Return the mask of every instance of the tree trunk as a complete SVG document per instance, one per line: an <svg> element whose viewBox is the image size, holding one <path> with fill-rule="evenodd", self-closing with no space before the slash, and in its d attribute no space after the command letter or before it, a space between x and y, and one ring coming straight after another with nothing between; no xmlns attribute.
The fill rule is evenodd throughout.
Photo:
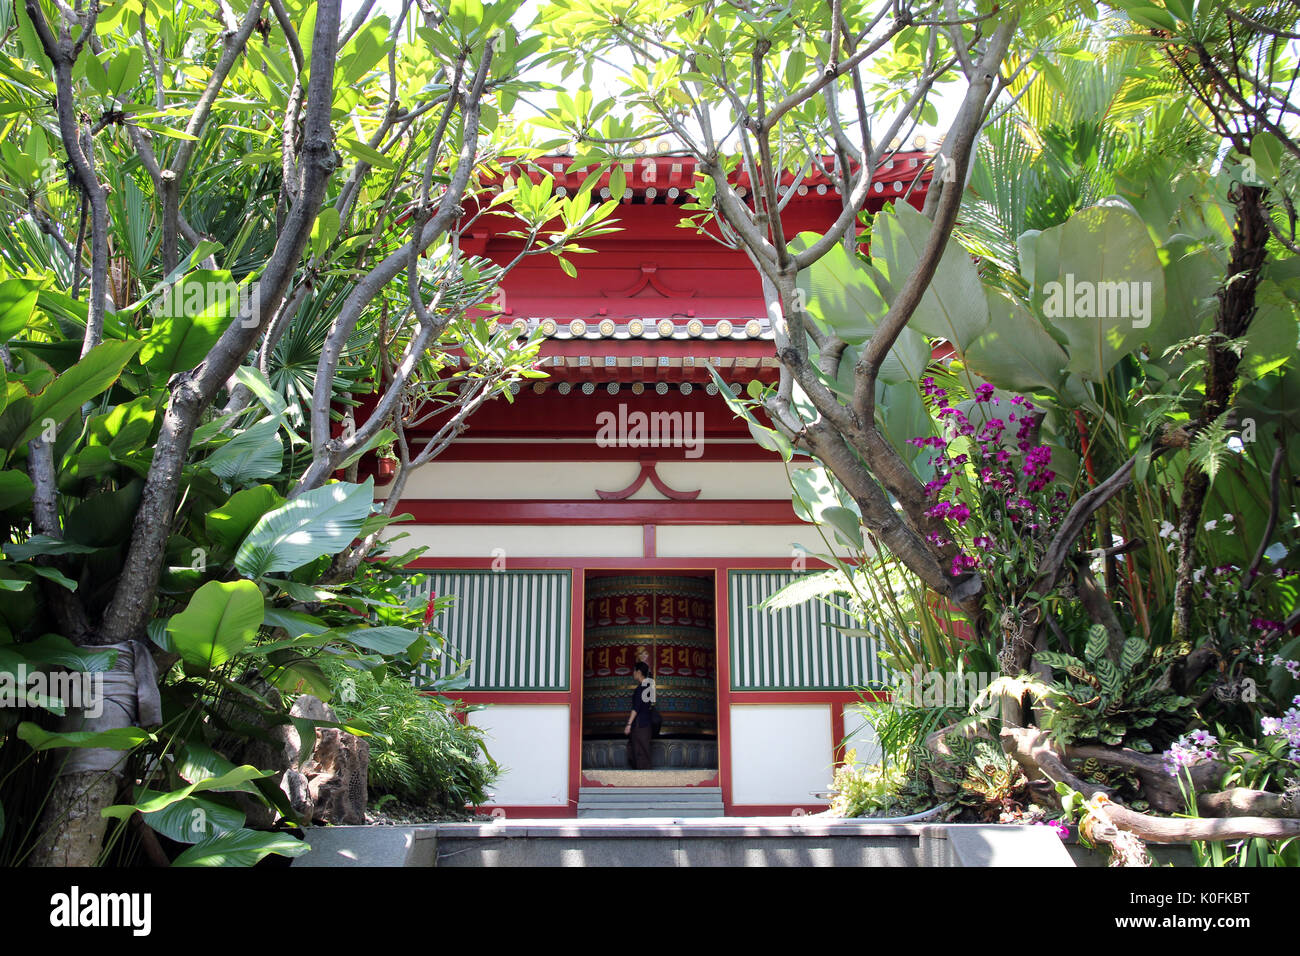
<svg viewBox="0 0 1300 956"><path fill-rule="evenodd" d="M84 771L56 777L39 824L39 838L27 862L32 867L90 867L96 865L109 822L100 812L115 802L119 781L118 775L97 771Z"/></svg>
<svg viewBox="0 0 1300 956"><path fill-rule="evenodd" d="M1256 311L1256 292L1260 279L1260 269L1266 258L1269 233L1263 204L1263 190L1259 187L1239 186L1233 197L1236 213L1226 281L1218 294L1219 303L1214 330L1225 338L1211 342L1207 348L1206 389L1199 416L1200 427L1207 427L1227 411L1234 394L1240 357L1233 347L1233 341L1247 332ZM1176 571L1173 629L1175 640L1190 640L1191 618L1196 589L1193 578L1197 559L1195 543L1210 482L1203 469L1189 466L1179 510L1179 558Z"/></svg>

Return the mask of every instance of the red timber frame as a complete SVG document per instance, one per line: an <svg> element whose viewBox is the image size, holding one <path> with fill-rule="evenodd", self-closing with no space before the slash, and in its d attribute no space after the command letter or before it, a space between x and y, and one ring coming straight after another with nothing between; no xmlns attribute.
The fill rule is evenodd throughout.
<svg viewBox="0 0 1300 956"><path fill-rule="evenodd" d="M689 571L713 573L715 593L719 776L724 812L730 815L783 815L824 805L813 799L799 805L741 805L733 802L731 706L749 704L820 704L831 708L831 753L842 760L843 706L861 698L857 691L731 691L729 571L789 569L789 558L659 558L657 528L662 525L799 525L789 500L692 500L691 488L662 489L645 469L681 458L681 451L655 453L643 447L596 447L593 423L599 413L617 411L631 389L638 407L659 412L703 413L709 438L702 447L702 461L742 463L773 460L717 397L705 400L710 364L727 383L774 382L778 373L770 332L761 331L767 312L756 270L745 255L680 228L684 192L697 175L689 156L636 157L625 164L627 190L616 214L623 230L591 240L578 277L567 277L552 256L527 258L501 284L500 320L535 324L547 336L541 352L548 381L529 384L511 407L494 401L476 413L466 436L449 446L438 460L511 466L534 460L642 462L641 478L652 481L667 500L632 497L633 489L598 489L582 500L461 500L403 499L397 510L424 525L545 525L578 529L604 525L641 526L641 557L515 558L509 564L516 569L565 569L572 573L569 691L458 692L456 696L473 703L568 704L570 711L567 806L503 806L511 816L575 817L581 781L584 597L587 571ZM929 180L929 156L912 151L895 154L877 170L865 207L874 212L900 197L921 209ZM822 173L810 173L781 219L790 237L804 230L822 231L841 213L841 202ZM518 225L503 215L488 214L479 219L462 239L462 250L505 264L520 251L520 240L508 234ZM554 189L573 192L586 177L566 157L545 157L536 164L554 177ZM417 559L412 569L486 569L492 558ZM670 319L674 327L659 335L656 323ZM364 476L374 470L368 456L359 469ZM727 334L716 329L723 318L734 328ZM760 335L746 330L749 320L758 323ZM633 333L632 320L648 327ZM743 175L736 184L751 187Z"/></svg>
<svg viewBox="0 0 1300 956"><path fill-rule="evenodd" d="M848 690L818 691L731 691L729 650L730 616L727 575L733 570L764 570L789 568L789 560L785 558L651 558L514 558L510 563L514 569L570 570L572 575L569 689L565 691L459 691L453 696L468 703L497 704L567 704L570 709L568 752L568 802L566 806L500 806L510 817L559 818L576 817L579 792L581 786L584 608L586 571L624 571L646 573L678 571L712 571L715 589L715 644L719 775L724 813L729 816L781 816L824 809L827 803L813 799L800 804L761 805L733 802L730 713L732 705L759 704L822 704L831 708L831 747L836 765L844 759L844 706L864 699L883 699L881 694ZM409 566L414 570L480 570L492 567L491 558L441 558L416 560ZM443 520L439 523L469 523L461 514L453 521ZM502 523L503 512L499 502L496 523ZM491 813L496 805L481 807L480 813ZM682 502L663 502L676 510ZM649 536L653 536L653 525L647 526Z"/></svg>

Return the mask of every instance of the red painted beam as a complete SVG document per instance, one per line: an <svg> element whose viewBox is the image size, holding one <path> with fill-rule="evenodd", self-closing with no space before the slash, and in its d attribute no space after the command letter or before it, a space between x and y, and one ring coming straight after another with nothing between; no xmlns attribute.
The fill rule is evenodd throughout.
<svg viewBox="0 0 1300 956"><path fill-rule="evenodd" d="M704 525L735 524L770 525L799 523L790 500L709 500L679 501L635 500L613 501L569 500L404 499L397 508L397 514L411 514L417 523L443 525L560 525L587 524L622 525Z"/></svg>

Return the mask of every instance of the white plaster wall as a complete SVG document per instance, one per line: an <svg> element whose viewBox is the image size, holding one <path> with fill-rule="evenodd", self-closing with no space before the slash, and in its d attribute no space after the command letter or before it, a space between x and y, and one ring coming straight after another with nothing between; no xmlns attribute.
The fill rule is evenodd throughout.
<svg viewBox="0 0 1300 956"><path fill-rule="evenodd" d="M856 766L866 766L878 762L882 756L878 736L872 727L866 722L861 705L854 703L844 705L843 714L844 728L848 747L856 751Z"/></svg>
<svg viewBox="0 0 1300 956"><path fill-rule="evenodd" d="M503 551L507 566L511 558L538 557L623 557L641 559L644 551L642 526L450 525L422 525L403 523L391 526L390 537L406 532L408 536L394 543L393 548L398 553L421 546L429 547L424 557L475 558L495 558Z"/></svg>
<svg viewBox="0 0 1300 956"><path fill-rule="evenodd" d="M634 461L443 462L435 461L413 473L402 496L407 499L526 499L599 500L595 490L616 491L627 487L639 474L640 464ZM673 461L659 463L657 473L670 487L685 491L701 490L699 500L732 499L750 500L761 499L789 500L792 491L782 462ZM636 500L665 500L648 480L632 497ZM384 498L386 491L381 486L375 494Z"/></svg>
<svg viewBox="0 0 1300 956"><path fill-rule="evenodd" d="M770 804L805 805L820 802L810 793L829 789L833 775L833 755L830 704L733 704L730 710L732 742L732 802L736 804Z"/></svg>
<svg viewBox="0 0 1300 956"><path fill-rule="evenodd" d="M495 704L469 714L469 722L487 732L486 745L492 756L506 770L490 790L495 794L492 804L502 806L565 806L568 801L569 726L569 705L526 705Z"/></svg>
<svg viewBox="0 0 1300 956"><path fill-rule="evenodd" d="M710 526L688 525L658 525L656 531L656 550L659 557L758 557L795 559L795 545L801 545L810 552L823 552L825 548L814 527L807 524L786 525L748 525Z"/></svg>

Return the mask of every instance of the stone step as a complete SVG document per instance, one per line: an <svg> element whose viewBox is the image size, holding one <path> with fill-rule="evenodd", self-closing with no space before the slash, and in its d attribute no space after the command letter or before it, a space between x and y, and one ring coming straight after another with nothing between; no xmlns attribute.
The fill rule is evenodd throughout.
<svg viewBox="0 0 1300 956"><path fill-rule="evenodd" d="M721 800L721 788L715 787L609 787L585 788L579 790L580 799L630 799L661 798L691 800Z"/></svg>
<svg viewBox="0 0 1300 956"><path fill-rule="evenodd" d="M603 787L605 788L580 788L577 815L581 818L659 818L714 817L721 816L723 812L721 789L716 787Z"/></svg>
<svg viewBox="0 0 1300 956"><path fill-rule="evenodd" d="M580 819L627 819L650 818L673 820L687 818L706 818L717 817L722 811L722 805L696 805L677 807L596 807L590 808L579 806L577 814Z"/></svg>

